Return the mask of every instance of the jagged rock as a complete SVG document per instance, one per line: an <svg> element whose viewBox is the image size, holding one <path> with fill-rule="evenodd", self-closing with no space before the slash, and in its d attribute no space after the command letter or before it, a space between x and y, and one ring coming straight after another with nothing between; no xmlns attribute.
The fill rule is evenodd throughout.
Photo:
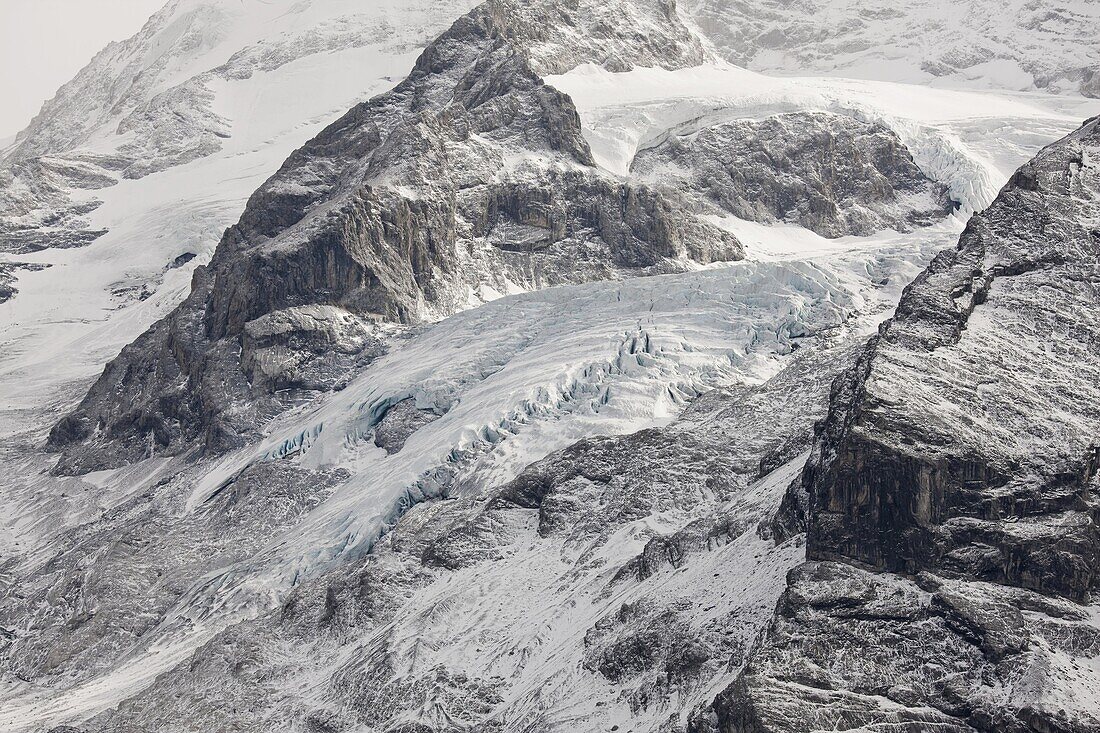
<svg viewBox="0 0 1100 733"><path fill-rule="evenodd" d="M1097 321L1097 247L1090 228L1098 213L1100 120L1095 118L1020 169L988 210L972 217L956 249L941 253L904 293L894 317L883 325L854 367L837 379L800 486L789 491L776 524L789 532L808 527L807 563L792 570L769 631L755 647L742 674L691 722L692 733L748 733L840 729L984 732L1098 731L1094 674L1077 660L1092 655L1097 631L1091 611L1076 604L1096 588L1098 495L1096 450L1099 361L1091 325Z"/></svg>
<svg viewBox="0 0 1100 733"><path fill-rule="evenodd" d="M202 577L249 556L281 531L299 522L349 476L346 470L309 471L284 460L255 464L196 507L187 507L193 487L186 472L160 481L149 490L118 504L96 522L72 531L36 575L36 579L0 602L0 626L13 619L29 620L34 633L21 633L3 642L0 652L10 669L29 678L65 673L72 677L84 677L106 668L135 642L161 622L166 611Z"/></svg>
<svg viewBox="0 0 1100 733"><path fill-rule="evenodd" d="M435 411L430 410L418 409L414 399L405 399L390 407L374 428L374 444L385 449L390 455L400 451L410 436L416 432L419 428L439 418Z"/></svg>
<svg viewBox="0 0 1100 733"><path fill-rule="evenodd" d="M670 195L616 179L595 169L576 111L567 97L543 83L514 38L559 9L557 3L543 2L520 9L491 1L464 17L425 50L409 77L392 91L356 107L291 156L280 171L253 195L239 223L226 232L208 268L197 270L190 297L176 311L144 334L112 362L77 410L54 428L49 445L64 452L58 470L75 473L119 464L152 454L180 454L199 442L207 449L220 450L242 444L281 403L270 394L312 347L314 336L269 345L264 339L278 313L320 307L344 309L353 317L411 324L451 313L469 303L471 290L486 285L498 291L683 269L690 260L703 263L743 256L735 237L695 216ZM287 378L303 388L323 388L339 381L340 364L319 366L323 379L295 374ZM652 48L628 32L617 43L646 60Z"/></svg>
<svg viewBox="0 0 1100 733"><path fill-rule="evenodd" d="M600 619L584 635L585 668L598 673L614 684L625 687L624 694L633 712L642 713L655 702L654 698L665 697L674 690L687 694L701 679L706 680L725 659L740 651L738 645L730 643L720 626L699 631L692 629L685 617L691 606L689 602L681 601L663 607L648 600L632 604L623 604L615 613Z"/></svg>
<svg viewBox="0 0 1100 733"><path fill-rule="evenodd" d="M659 143L641 151L632 162L631 171L654 183L672 180L671 186L701 194L722 209L744 220L798 224L824 236L867 235L885 228L905 231L937 221L956 208L943 185L932 181L922 173L897 135L882 124L862 121L846 115L796 111L759 120L746 119L674 131Z"/></svg>
<svg viewBox="0 0 1100 733"><path fill-rule="evenodd" d="M676 0L654 0L643 2L624 0L570 0L566 2L494 0L484 7L501 26L506 37L529 56L534 69L542 75L561 74L585 63L594 63L616 73L636 68L657 66L674 69L698 65L707 58L700 39L688 29L678 13Z"/></svg>
<svg viewBox="0 0 1100 733"><path fill-rule="evenodd" d="M1100 463L1100 357L1097 349L1100 295L1094 275L1100 259L1095 230L1100 184L1100 132L1095 118L1020 169L988 210L972 218L956 249L942 253L904 293L894 318L885 324L855 368L835 386L830 412L804 477L811 504L808 553L813 559L846 558L887 570L913 572L932 568L1084 599L1100 582L1100 484L1096 473Z"/></svg>
<svg viewBox="0 0 1100 733"><path fill-rule="evenodd" d="M321 305L311 305L272 312L246 323L241 336L240 365L253 387L261 386L272 392L282 389L303 389L322 390L332 388L340 378L384 352L383 342L372 325L339 308Z"/></svg>
<svg viewBox="0 0 1100 733"><path fill-rule="evenodd" d="M0 252L19 254L37 251L51 247L64 248L85 246L104 234L105 230L91 228L86 218L101 203L92 197L74 201L70 194L73 189L98 189L116 183L102 168L103 160L96 156L82 156L68 159L44 157L26 161L15 161L0 169Z"/></svg>

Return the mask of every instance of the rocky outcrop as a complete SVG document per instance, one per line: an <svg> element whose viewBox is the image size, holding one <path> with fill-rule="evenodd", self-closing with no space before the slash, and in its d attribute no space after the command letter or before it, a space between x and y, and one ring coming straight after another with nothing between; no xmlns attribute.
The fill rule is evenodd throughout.
<svg viewBox="0 0 1100 733"><path fill-rule="evenodd" d="M197 507L187 507L194 475L184 472L167 478L118 504L94 522L70 532L52 557L46 558L34 579L0 601L0 627L20 628L18 632L0 642L0 657L9 673L31 678L55 675L89 676L106 668L164 620L165 615L203 576L245 559L283 531L301 521L350 475L344 469L309 471L284 461L263 463L247 469Z"/></svg>
<svg viewBox="0 0 1100 733"><path fill-rule="evenodd" d="M155 454L180 454L196 444L215 451L242 444L291 392L338 385L342 373L382 347L368 334L377 323L413 324L450 314L477 300L480 290L497 293L634 274L676 271L697 263L740 258L741 246L731 235L696 217L674 195L620 180L596 170L570 99L542 82L528 47L517 45L561 9L551 1L520 7L494 0L467 15L424 51L409 77L392 91L353 109L286 160L281 170L252 196L238 224L227 230L208 268L197 273L187 302L131 345L107 369L80 406L51 432L50 446L64 451L60 471L82 472ZM600 27L605 44L582 44L574 52L590 54L614 47L616 63L649 60L657 47L640 29ZM309 314L324 308L361 335L337 336ZM604 8L575 8L578 17L596 24ZM673 13L669 6L641 4L633 12ZM675 45L659 47L680 59L694 54ZM584 30L564 25L565 39ZM336 356L325 354L339 340Z"/></svg>
<svg viewBox="0 0 1100 733"><path fill-rule="evenodd" d="M48 248L84 247L104 234L105 230L92 228L85 217L101 205L97 199L85 197L75 201L70 194L73 189L99 189L115 184L115 180L104 172L101 157L89 156L78 159L67 159L47 157L15 162L0 168L0 252L17 254L37 251Z"/></svg>
<svg viewBox="0 0 1100 733"><path fill-rule="evenodd" d="M1089 614L1076 604L994 584L947 580L925 573L912 580L889 574L877 574L841 563L809 562L792 571L771 626L735 683L718 696L711 708L695 717L690 733L799 733L810 730L897 730L915 733L932 730L953 733L1033 733L1040 731L1088 733L1100 729L1087 671L1077 666L1100 651L1100 631L1089 622Z"/></svg>
<svg viewBox="0 0 1100 733"><path fill-rule="evenodd" d="M407 398L388 408L374 428L374 444L386 450L389 455L400 452L408 438L422 427L439 418L436 411L417 408L415 399Z"/></svg>
<svg viewBox="0 0 1100 733"><path fill-rule="evenodd" d="M1100 635L1092 609L1083 605L1100 584L1100 487L1096 446L1100 443L1100 363L1097 217L1100 212L1100 117L1044 150L1016 173L990 208L971 219L956 249L944 252L906 289L894 317L882 326L854 367L837 379L800 484L789 490L775 525L781 537L806 527L808 563L792 571L773 622L736 681L693 719L692 733L748 733L837 729L984 732L1099 731L1094 667Z"/></svg>
<svg viewBox="0 0 1100 733"><path fill-rule="evenodd" d="M701 395L668 425L627 435L585 439L527 467L512 481L478 490L470 472L455 475L444 500L414 503L364 557L338 563L328 571L299 582L280 603L258 617L227 628L136 695L83 724L87 732L171 731L182 724L236 726L248 731L291 728L347 730L357 725L383 730L508 731L521 719L541 730L608 730L624 718L655 721L650 728L687 716L698 701L712 697L714 681L731 678L769 618L788 569L802 553L798 539L778 549L758 534L800 462L795 458L770 477L760 477L762 456L809 445L813 418L824 416L830 379L852 358L856 339L811 338L765 383ZM274 487L293 477L301 493L289 506L324 493L337 475L302 472L291 459L259 463L204 502L192 518L164 518L145 508L150 499L133 502L149 527L124 542L148 546L142 572L180 578L178 554L195 561L193 549L181 542L218 512L236 513L234 522L214 522L201 541L230 548L255 543L254 514L233 509L284 498ZM112 606L132 573L113 555L96 555L84 568L94 581L79 598L121 624ZM34 649L54 644L70 653L117 655L117 633L85 651L54 625L45 624ZM68 582L72 558L89 552L93 539L118 533L118 522L100 524L53 565L65 569L41 582ZM412 399L392 404L378 425L391 437L417 412ZM186 497L189 482L175 479L154 491L154 509ZM38 607L42 591L37 587L27 602ZM729 572L729 562L744 563L746 572ZM552 700L536 693L552 685Z"/></svg>
<svg viewBox="0 0 1100 733"><path fill-rule="evenodd" d="M15 285L17 278L16 273L21 270L28 271L36 271L49 267L49 265L38 263L14 262L0 262L0 304L12 298L18 291Z"/></svg>
<svg viewBox="0 0 1100 733"><path fill-rule="evenodd" d="M614 72L625 72L637 67L683 68L701 64L707 57L702 42L681 20L676 0L648 0L641 2L626 0L569 0L565 2L493 0L484 6L494 17L508 39L527 53L533 68L542 75L562 74L584 63L592 63Z"/></svg>
<svg viewBox="0 0 1100 733"><path fill-rule="evenodd" d="M1082 599L1100 583L1100 486L1097 475L1100 440L1100 361L1098 320L1100 299L1094 272L1100 263L1097 231L1100 137L1096 119L1047 149L1018 171L990 208L972 218L956 249L941 254L905 292L894 317L882 329L856 368L835 387L831 410L804 478L811 505L808 552L813 559L844 558L892 571L935 569Z"/></svg>
<svg viewBox="0 0 1100 733"><path fill-rule="evenodd" d="M944 186L929 179L917 166L896 133L879 123L862 121L846 115L816 112L797 112L772 116L761 120L743 119L701 127L695 125L667 134L660 142L641 151L632 162L631 171L645 180L663 183L704 197L724 211L746 220L797 224L826 237L869 234L889 227L902 232L937 221L952 212L957 205L951 201Z"/></svg>

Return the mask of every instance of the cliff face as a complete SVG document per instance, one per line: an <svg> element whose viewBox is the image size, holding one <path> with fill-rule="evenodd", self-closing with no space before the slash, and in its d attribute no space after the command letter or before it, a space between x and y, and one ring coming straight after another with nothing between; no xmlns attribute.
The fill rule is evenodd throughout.
<svg viewBox="0 0 1100 733"><path fill-rule="evenodd" d="M880 123L863 121L845 115L820 112L798 112L774 115L761 120L742 119L699 128L696 122L665 136L660 142L639 152L630 169L654 183L664 181L702 198L738 218L769 223L782 222L802 226L823 236L866 235L888 228L905 231L943 219L955 206L943 184L931 181L920 169L896 133Z"/></svg>
<svg viewBox="0 0 1100 733"><path fill-rule="evenodd" d="M119 204L107 189L200 160L203 167L243 152L252 155L268 145L288 153L278 110L263 110L264 119L259 125L238 112L234 101L249 96L260 102L306 65L325 75L367 56L380 68L422 46L447 27L449 20L474 6L472 0L429 0L385 6L333 0L254 2L250 0L176 0L167 3L131 38L108 45L48 102L9 148L0 153L0 251L10 253L87 246L109 230L91 223L92 218L116 220ZM344 93L340 84L293 92L298 124L314 125L318 119L331 119L327 110L348 108L364 88L375 88L371 68L358 89ZM146 212L154 207L135 203L128 213ZM308 136L288 136L298 144Z"/></svg>
<svg viewBox="0 0 1100 733"><path fill-rule="evenodd" d="M681 25L670 38L651 39L641 30L603 24L595 37L583 27L551 24L562 8L549 2L521 7L491 1L464 17L425 50L409 77L392 91L356 107L299 150L251 198L238 224L227 230L208 268L196 273L189 299L112 361L76 412L53 429L49 445L65 450L60 470L82 472L155 454L178 454L197 444L215 451L239 445L262 418L284 406L272 392L335 387L348 369L377 354L384 323L413 324L447 315L494 294L634 274L676 271L697 263L741 258L742 248L733 236L696 217L675 195L616 179L596 169L570 99L542 82L535 66L561 66L551 48L570 47L574 60L623 64L648 61L660 50L673 65L698 58L697 43ZM585 6L574 13L595 24L607 9ZM667 7L633 6L633 16L651 10L670 22ZM323 306L325 317L302 311Z"/></svg>
<svg viewBox="0 0 1100 733"><path fill-rule="evenodd" d="M1097 477L1100 425L1098 380L1100 369L1097 268L1100 264L1100 234L1096 229L1100 175L1096 160L1100 136L1095 119L1021 168L989 209L972 218L956 249L941 254L904 294L894 318L885 326L859 365L835 391L832 410L805 476L813 520L809 524L809 556L816 559L847 558L892 571L939 570L1082 599L1100 580L1099 498Z"/></svg>
<svg viewBox="0 0 1100 733"><path fill-rule="evenodd" d="M149 66L191 81L163 93L141 82L124 107L127 147L99 186L118 181L91 220L110 230L86 249L41 253L48 271L0 262L0 294L25 313L106 251L103 280L144 251L166 277L151 292L127 279L139 312L165 315L112 360L76 410L56 386L78 348L96 345L95 363L153 322L125 309L96 330L43 330L58 346L40 352L2 327L0 410L23 424L0 444L0 729L67 733L203 730L423 733L626 731L653 733L799 733L834 730L976 733L1100 733L1100 609L1093 602L1097 581L1098 234L1098 121L1041 152L965 230L951 197L972 211L1045 142L1078 127L1080 98L952 90L848 79L772 78L720 63L683 17L705 18L709 3L659 0L490 0L452 25L467 0L177 0L166 17L190 16L180 42L208 49L193 62ZM171 191L190 177L221 202L201 230L181 234L175 223L203 218L182 204L153 218L101 218L128 191ZM724 8L767 21L772 5L792 16L831 7L861 44L886 20L912 12L861 0L754 1ZM80 139L79 107L53 108L42 124L20 165L67 167L57 190L75 186L69 147ZM334 104L292 91L337 76L351 85L388 79L382 95ZM301 134L259 162L246 151L285 122ZM944 18L989 6L986 0L917 0ZM798 44L831 59L852 34ZM223 139L208 109L250 124ZM20 189L28 201L61 211L66 197ZM355 48L408 53L395 69ZM243 111L228 102L264 89L268 102ZM20 350L37 352L17 373L6 365ZM236 175L283 164L267 182ZM148 231L179 239L142 251ZM285 68L280 82L235 85ZM885 35L868 52L898 47ZM189 11L218 5L226 17ZM1079 39L1080 21L1058 39Z"/></svg>
<svg viewBox="0 0 1100 733"><path fill-rule="evenodd" d="M970 731L1100 731L1094 703L1096 682L1087 663L1100 649L1100 634L1085 603L1100 584L1100 482L1097 477L1100 436L1100 331L1100 232L1100 121L1094 119L1020 168L990 208L972 218L955 249L944 252L904 292L894 317L882 326L857 363L838 379L801 481L789 490L777 527L788 530L805 522L808 563L792 571L772 625L739 677L693 725L696 731L794 731L829 728Z"/></svg>

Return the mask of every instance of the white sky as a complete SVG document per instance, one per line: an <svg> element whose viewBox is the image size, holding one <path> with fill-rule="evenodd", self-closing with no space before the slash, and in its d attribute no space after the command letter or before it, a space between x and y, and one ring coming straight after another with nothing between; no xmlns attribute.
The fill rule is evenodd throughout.
<svg viewBox="0 0 1100 733"><path fill-rule="evenodd" d="M100 50L112 40L121 40L134 34L155 11L166 4L167 0L0 0L0 141L13 136L25 127L47 99L51 98L59 87L70 79Z"/></svg>

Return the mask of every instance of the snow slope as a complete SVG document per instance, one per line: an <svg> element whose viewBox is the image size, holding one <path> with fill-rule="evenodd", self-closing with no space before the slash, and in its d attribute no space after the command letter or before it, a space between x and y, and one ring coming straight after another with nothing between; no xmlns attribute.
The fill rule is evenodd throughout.
<svg viewBox="0 0 1100 733"><path fill-rule="evenodd" d="M207 464L190 486L185 512L197 512L256 462L289 461L309 470L341 467L352 476L293 529L272 537L254 556L199 578L152 632L135 644L112 672L56 696L46 689L28 690L0 709L0 722L61 721L84 717L139 692L159 673L179 663L182 647L196 649L224 628L267 613L298 586L365 557L382 534L417 504L445 497L472 501L515 477L525 466L588 435L619 435L669 423L695 397L716 387L758 384L775 375L800 348L814 349L819 341L864 337L889 311L899 289L955 233L949 228L898 248L893 238L864 242L864 249L818 261L744 263L683 274L562 288L507 297L460 314L410 337L342 390L276 420L268 440ZM414 432L400 452L392 455L372 443L372 429L386 408L407 398L446 414ZM158 459L148 462L149 478L134 486L128 469L96 475L95 481L111 487L115 505L146 490L168 471ZM741 599L768 610L794 554L790 547L764 562L784 563L768 575L775 581L760 599ZM629 535L611 557L620 562L639 551L653 533ZM452 579L447 593L458 587L475 607L481 578L466 584ZM577 591L590 596L607 578L604 569ZM463 655L461 633L447 638L445 655ZM527 572L539 573L539 548L532 548ZM563 636L574 627L567 615L553 621ZM665 529L674 530L699 515L690 512ZM526 576L517 570L508 583L524 585ZM772 504L785 482L771 483ZM521 676L517 691L537 683ZM434 590L415 602L431 605ZM677 579L690 592L690 577ZM510 592L497 581L495 593Z"/></svg>
<svg viewBox="0 0 1100 733"><path fill-rule="evenodd" d="M71 191L73 197L103 201L87 218L90 228L109 231L87 247L0 257L52 265L45 270L19 272L18 293L0 312L0 431L5 437L45 424L28 416L70 401L119 348L179 303L189 288L191 270L208 259L223 230L237 218L247 197L299 146L352 105L392 86L407 73L422 46L473 4L462 0L394 0L366 4L344 0L213 2L173 0L134 37L106 49L44 108L0 166L41 154L88 160L126 156L130 146L140 143L142 160L164 153L164 169L136 178L106 170L118 183L92 191ZM185 97L173 96L165 115L182 114L189 122L164 141L136 130L119 134L132 112L178 89L190 90ZM178 256L197 255L180 267L171 267ZM213 129L216 146L203 145Z"/></svg>

